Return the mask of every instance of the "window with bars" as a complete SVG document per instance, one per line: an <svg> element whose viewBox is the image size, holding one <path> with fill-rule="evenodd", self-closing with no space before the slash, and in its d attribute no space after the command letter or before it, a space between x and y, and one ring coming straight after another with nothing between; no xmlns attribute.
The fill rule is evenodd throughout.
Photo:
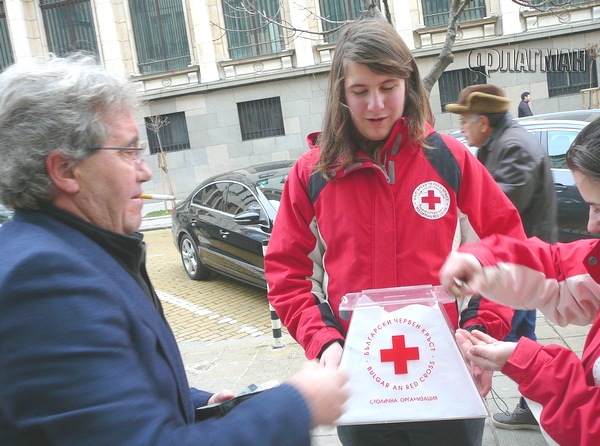
<svg viewBox="0 0 600 446"><path fill-rule="evenodd" d="M90 0L40 0L39 4L41 9L50 52L60 56L65 56L70 53L78 51L84 51L99 56Z"/></svg>
<svg viewBox="0 0 600 446"><path fill-rule="evenodd" d="M163 152L172 152L190 149L190 145L186 119L184 111L175 113L167 114L156 116L146 117L145 122L148 138L150 154L155 154L160 152L161 146Z"/></svg>
<svg viewBox="0 0 600 446"><path fill-rule="evenodd" d="M569 6L578 4L589 3L593 3L593 0L530 0L529 3L531 7L540 10L545 10L554 8L562 6Z"/></svg>
<svg viewBox="0 0 600 446"><path fill-rule="evenodd" d="M450 2L447 0L422 0L424 23L425 27L434 27L448 24L449 18ZM459 18L459 22L462 22L481 19L486 16L485 0L472 0L469 5L465 9Z"/></svg>
<svg viewBox="0 0 600 446"><path fill-rule="evenodd" d="M129 0L135 44L137 52L138 66L141 74L149 74L184 68L191 63L186 24L184 19L183 4L182 0Z"/></svg>
<svg viewBox="0 0 600 446"><path fill-rule="evenodd" d="M4 6L4 1L0 1L0 71L4 70L5 68L14 63L14 59L10 37L7 22Z"/></svg>
<svg viewBox="0 0 600 446"><path fill-rule="evenodd" d="M285 135L281 105L279 96L270 98L240 103L237 104L242 137L243 141L268 137Z"/></svg>
<svg viewBox="0 0 600 446"><path fill-rule="evenodd" d="M590 59L585 50L569 52L559 52L545 57L545 68L547 79L549 97L578 93L581 89L598 87L598 81L597 70L595 60Z"/></svg>
<svg viewBox="0 0 600 446"><path fill-rule="evenodd" d="M479 72L468 68L443 72L438 81L440 96L441 108L442 112L445 112L445 106L450 103L456 103L456 102L461 91L468 86L474 85L485 84L487 83L485 75ZM478 67L483 71L484 67Z"/></svg>
<svg viewBox="0 0 600 446"><path fill-rule="evenodd" d="M234 60L256 56L274 54L280 52L284 49L284 41L280 24L282 19L279 0L255 0L250 2L242 0L223 0L223 10L230 57Z"/></svg>
<svg viewBox="0 0 600 446"><path fill-rule="evenodd" d="M335 43L337 36L336 30L348 20L360 18L361 12L366 9L362 0L319 0L321 14L322 18L321 20L323 32L331 34L325 34L324 39L326 43ZM376 0L375 3L381 10L380 1Z"/></svg>

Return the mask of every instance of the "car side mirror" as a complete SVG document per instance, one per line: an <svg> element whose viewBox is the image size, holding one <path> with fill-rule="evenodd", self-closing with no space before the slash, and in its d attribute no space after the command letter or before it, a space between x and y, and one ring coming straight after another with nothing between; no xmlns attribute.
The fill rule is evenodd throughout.
<svg viewBox="0 0 600 446"><path fill-rule="evenodd" d="M260 213L253 211L246 211L234 216L234 221L241 225L247 225L254 224L258 223L262 221Z"/></svg>

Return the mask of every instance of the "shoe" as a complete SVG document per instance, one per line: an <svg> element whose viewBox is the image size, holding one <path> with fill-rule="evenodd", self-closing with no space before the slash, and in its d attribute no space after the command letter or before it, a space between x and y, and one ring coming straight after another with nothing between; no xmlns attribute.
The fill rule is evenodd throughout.
<svg viewBox="0 0 600 446"><path fill-rule="evenodd" d="M503 429L515 430L519 429L538 430L540 426L539 424L528 407L524 407L520 402L511 414L499 413L494 414L492 418L492 423L497 427Z"/></svg>

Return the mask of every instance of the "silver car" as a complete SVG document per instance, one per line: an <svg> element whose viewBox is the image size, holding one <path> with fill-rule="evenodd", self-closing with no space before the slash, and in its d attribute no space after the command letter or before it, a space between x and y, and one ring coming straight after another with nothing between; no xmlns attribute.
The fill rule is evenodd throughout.
<svg viewBox="0 0 600 446"><path fill-rule="evenodd" d="M587 225L589 213L589 207L583 200L577 188L571 171L567 168L565 156L566 152L577 135L591 121L544 119L546 115L541 118L530 117L516 119L526 130L534 135L547 150L551 163L558 205L559 241L566 242L584 238L597 238L599 234L592 234L587 231ZM456 131L449 134L460 140L475 154L477 149L468 146L462 132ZM594 116L593 111L587 110L589 116Z"/></svg>

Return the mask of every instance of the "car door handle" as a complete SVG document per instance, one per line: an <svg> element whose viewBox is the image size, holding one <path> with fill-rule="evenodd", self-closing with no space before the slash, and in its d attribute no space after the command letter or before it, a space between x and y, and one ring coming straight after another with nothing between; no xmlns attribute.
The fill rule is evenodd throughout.
<svg viewBox="0 0 600 446"><path fill-rule="evenodd" d="M563 186L565 185L559 183L555 183L554 185L556 193L557 192L561 192L566 190L567 188L567 186Z"/></svg>
<svg viewBox="0 0 600 446"><path fill-rule="evenodd" d="M229 236L229 231L221 229L219 232L223 238L227 238L228 234Z"/></svg>

